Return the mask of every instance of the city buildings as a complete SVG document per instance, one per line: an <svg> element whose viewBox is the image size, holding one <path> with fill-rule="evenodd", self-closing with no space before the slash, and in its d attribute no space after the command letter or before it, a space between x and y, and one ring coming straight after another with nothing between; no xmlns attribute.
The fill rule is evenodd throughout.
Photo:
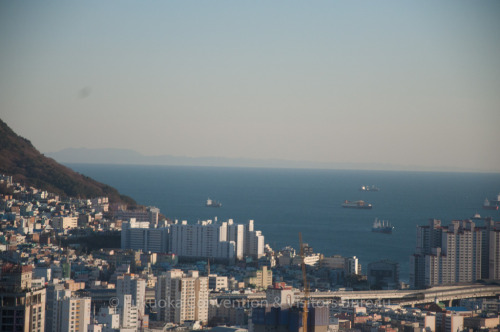
<svg viewBox="0 0 500 332"><path fill-rule="evenodd" d="M47 287L46 306L46 332L87 332L88 326L90 324L91 310L91 297L79 297L74 294L69 284L61 284L52 284Z"/></svg>
<svg viewBox="0 0 500 332"><path fill-rule="evenodd" d="M153 225L157 225L159 220L159 209L155 207L149 207L145 210L133 210L119 209L113 212L113 218L121 220L129 220L134 219L140 222L148 222Z"/></svg>
<svg viewBox="0 0 500 332"><path fill-rule="evenodd" d="M489 223L487 227L488 227L485 237L485 246L483 254L486 256L486 250L488 254L483 260L483 261L487 262L488 269L488 278L496 280L500 280L500 223ZM488 250L485 249L488 248Z"/></svg>
<svg viewBox="0 0 500 332"><path fill-rule="evenodd" d="M380 260L382 261L373 262L368 264L367 278L370 285L373 286L379 287L383 289L399 289L399 263L388 260Z"/></svg>
<svg viewBox="0 0 500 332"><path fill-rule="evenodd" d="M229 288L228 285L228 277L226 276L221 276L214 274L210 274L208 275L209 285L209 290L217 291L226 290Z"/></svg>
<svg viewBox="0 0 500 332"><path fill-rule="evenodd" d="M56 327L59 325L60 329L55 331L68 332L87 332L88 325L90 324L91 308L91 298L89 297L82 298L76 297L65 297L59 302L60 306L61 316L60 324L52 324Z"/></svg>
<svg viewBox="0 0 500 332"><path fill-rule="evenodd" d="M52 220L52 227L56 229L68 229L77 228L78 226L78 217L74 216L63 216L59 217L54 217Z"/></svg>
<svg viewBox="0 0 500 332"><path fill-rule="evenodd" d="M32 266L25 266L7 263L2 265L0 279L0 331L29 332L45 332L45 315L46 293L45 288L33 288L31 283L32 277Z"/></svg>
<svg viewBox="0 0 500 332"><path fill-rule="evenodd" d="M262 247L263 235L254 229L253 222L238 225L233 221L201 221L195 224L180 221L169 226L164 220L156 225L152 219L142 221L132 218L121 223L109 219L113 211L104 212L107 200L56 199L50 194L39 195L43 201L32 200L40 192L31 188L25 196L31 199L27 201L7 195L0 196L0 331L52 331L124 332L189 328L186 326L229 325L248 326L249 330L297 331L303 328L301 310L295 303L301 299L302 278L301 261L291 246L275 251L268 246ZM473 299L460 304L467 307L467 314L434 302L426 309L395 306L363 308L363 301L357 301L355 308L330 305L324 309L311 310L309 328L318 331L353 328L364 331L402 331L441 330L498 328L499 298ZM430 225L419 228L417 248L423 263L422 278L442 282L444 273L463 281L475 274L498 276L500 227L490 220L478 227L479 221L455 221L444 227L440 221L432 220ZM361 274L361 266L357 257L324 256L305 246L306 274L313 302L315 294L336 299L335 291L345 294L361 289L370 290L366 278L372 285L390 288L398 284L399 269L396 263L383 260L369 264L366 277ZM90 252L79 247L81 237L98 238L102 234L110 235L104 239L114 239L113 248L94 247ZM53 228L53 220L60 216L77 216L85 229ZM178 255L172 251L172 228L177 232L177 250L183 254L184 261L179 264ZM216 256L233 258L235 265L223 259L216 261ZM220 255L220 248L225 245L231 254ZM268 306L262 305L264 288ZM78 240L67 246L64 241ZM252 313L255 303L261 306ZM216 255L209 259L203 255ZM455 273L450 271L454 263ZM121 245L126 249L115 249Z"/></svg>
<svg viewBox="0 0 500 332"><path fill-rule="evenodd" d="M171 242L170 251L181 258L194 259L206 259L210 258L219 261L234 262L236 253L236 243L233 241L227 241L226 238L224 223L220 225L209 220L199 222L195 224L188 224L187 221L170 225L171 237Z"/></svg>
<svg viewBox="0 0 500 332"><path fill-rule="evenodd" d="M254 287L258 289L267 289L267 287L271 286L273 281L272 275L272 270L268 270L267 266L263 266L260 270L250 271L245 279L245 285L248 286Z"/></svg>
<svg viewBox="0 0 500 332"><path fill-rule="evenodd" d="M169 250L170 238L169 234L170 228L150 228L151 223L148 221L138 221L134 218L132 218L127 222L122 222L121 241L121 248L126 249L141 250L147 252L149 251L157 253L167 253Z"/></svg>
<svg viewBox="0 0 500 332"><path fill-rule="evenodd" d="M291 288L282 283L278 283L270 287L266 291L266 303L252 307L251 324L249 322L249 330L257 332L262 331L274 331L278 332L283 331L303 331L304 325L307 325L307 331L327 332L329 323L329 306L308 306L307 322L303 320L304 316L304 308L299 303L295 303L295 299Z"/></svg>
<svg viewBox="0 0 500 332"><path fill-rule="evenodd" d="M121 243L122 249L130 249L148 251L159 253L172 253L183 259L208 259L230 263L249 257L258 259L264 255L264 237L260 231L255 231L252 219L246 225L234 223L232 219L219 223L211 220L201 221L195 224L190 224L186 221L178 222L158 228L153 228L149 221L139 221L132 218L127 222L122 223Z"/></svg>
<svg viewBox="0 0 500 332"><path fill-rule="evenodd" d="M453 221L447 226L442 226L440 220L431 219L428 225L417 227L417 244L415 254L410 257L410 284L416 288L426 287L443 284L449 284L461 282L470 282L481 279L493 279L498 278L500 265L498 260L499 236L500 225L490 220L485 220L485 226L479 227L472 220Z"/></svg>
<svg viewBox="0 0 500 332"><path fill-rule="evenodd" d="M145 294L146 288L146 281L133 274L127 273L117 277L116 288L116 294L119 302L117 307L121 310L122 326L131 327L140 327L140 319L144 320L146 298Z"/></svg>
<svg viewBox="0 0 500 332"><path fill-rule="evenodd" d="M158 308L159 316L159 320L181 324L187 321L199 321L204 323L208 322L208 278L200 276L198 271L190 271L186 274L176 268L158 276L156 291L156 301Z"/></svg>
<svg viewBox="0 0 500 332"><path fill-rule="evenodd" d="M338 255L334 255L329 257L323 257L320 263L321 267L328 268L334 270L334 269L346 271L345 272L346 275L361 275L361 264L359 263L359 259L355 256L349 257L345 257Z"/></svg>

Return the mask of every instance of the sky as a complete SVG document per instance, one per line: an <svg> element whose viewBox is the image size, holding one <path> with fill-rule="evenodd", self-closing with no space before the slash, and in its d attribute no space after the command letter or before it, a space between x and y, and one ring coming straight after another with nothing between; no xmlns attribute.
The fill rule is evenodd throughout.
<svg viewBox="0 0 500 332"><path fill-rule="evenodd" d="M274 159L312 162L408 165L443 170L457 167L470 170L500 172L500 2L496 1L422 1L39 1L0 1L0 118L19 134L29 139L41 152L52 152L67 148L126 148L148 155Z"/></svg>

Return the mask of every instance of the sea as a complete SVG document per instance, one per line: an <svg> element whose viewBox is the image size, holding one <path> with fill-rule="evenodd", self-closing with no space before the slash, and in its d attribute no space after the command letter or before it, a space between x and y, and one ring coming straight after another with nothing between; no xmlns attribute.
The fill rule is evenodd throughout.
<svg viewBox="0 0 500 332"><path fill-rule="evenodd" d="M478 212L482 217L488 216L500 221L500 211L481 209L485 198L496 198L500 191L500 173L456 173L389 171L298 169L246 168L121 165L68 164L74 170L116 188L123 194L130 196L142 205L158 207L163 215L172 220L186 220L190 223L208 219L222 221L232 219L237 223L245 223L254 219L255 228L262 231L266 243L276 250L289 246L299 249L299 234L317 252L326 255L357 256L365 273L368 264L385 258L400 263L400 280L409 282L409 259L416 247L416 225L426 225L429 219L440 219L445 225L454 220L468 219ZM375 218L389 221L395 227L392 234L375 233L371 231ZM346 200L363 200L374 205L371 210L347 209L340 205ZM208 198L223 203L221 208L205 207ZM359 191L362 185L377 186L380 191Z"/></svg>

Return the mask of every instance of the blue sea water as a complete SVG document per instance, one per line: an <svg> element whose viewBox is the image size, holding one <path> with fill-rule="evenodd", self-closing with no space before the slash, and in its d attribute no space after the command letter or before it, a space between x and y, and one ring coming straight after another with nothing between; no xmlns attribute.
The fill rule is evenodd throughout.
<svg viewBox="0 0 500 332"><path fill-rule="evenodd" d="M446 224L455 219L466 219L477 213L499 220L500 212L482 209L483 199L496 197L500 190L500 174L407 172L385 171L279 169L117 165L69 164L74 170L117 188L120 192L133 198L140 204L157 206L168 219L187 220L192 223L217 217L220 222L231 218L242 224L253 218L257 229L262 231L268 244L275 250L288 245L298 248L298 232L302 233L303 240L313 247L315 251L328 255L358 256L365 272L368 263L382 259L390 259L400 263L400 279L408 282L409 270L409 257L415 249L416 235L416 226L426 224L429 218L440 219ZM392 235L370 232L375 218L389 220L395 227ZM374 205L372 210L345 209L340 206L346 200L363 200ZM222 208L207 208L204 204L209 197L223 203ZM377 192L364 192L359 190L361 185L375 185L381 189Z"/></svg>

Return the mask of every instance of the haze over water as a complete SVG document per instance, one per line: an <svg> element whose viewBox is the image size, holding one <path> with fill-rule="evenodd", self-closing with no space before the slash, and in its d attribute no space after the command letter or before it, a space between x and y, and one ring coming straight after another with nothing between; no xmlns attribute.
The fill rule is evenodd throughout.
<svg viewBox="0 0 500 332"><path fill-rule="evenodd" d="M400 263L400 279L408 282L409 268L409 257L415 250L416 226L426 224L429 218L441 219L445 225L455 219L466 219L479 212L482 216L492 216L497 221L500 215L499 211L483 210L482 205L485 198L494 198L500 191L500 174L472 173L444 173L332 170L192 167L69 164L74 170L115 187L122 193L132 197L140 204L157 206L168 219L187 220L191 223L217 217L220 222L231 218L242 224L253 218L257 230L262 230L266 241L273 249L278 250L289 244L298 249L298 232L302 232L303 239L313 247L315 251L328 255L358 256L365 272L368 262L389 258ZM391 235L370 232L375 218L388 220L396 227ZM343 209L340 204L345 200L364 200L374 205L372 210ZM209 197L223 203L222 208L207 208L204 204ZM375 185L380 188L379 192L359 192L360 185Z"/></svg>
<svg viewBox="0 0 500 332"><path fill-rule="evenodd" d="M124 0L117 3L95 0L62 2L50 1L0 1L0 100L1 118L17 133L33 142L44 153L70 148L117 148L134 150L146 156L164 155L199 158L273 159L323 164L377 164L389 170L399 169L449 171L500 172L500 156L498 152L500 113L500 2L495 0L471 1L296 1L161 1L146 3Z"/></svg>

